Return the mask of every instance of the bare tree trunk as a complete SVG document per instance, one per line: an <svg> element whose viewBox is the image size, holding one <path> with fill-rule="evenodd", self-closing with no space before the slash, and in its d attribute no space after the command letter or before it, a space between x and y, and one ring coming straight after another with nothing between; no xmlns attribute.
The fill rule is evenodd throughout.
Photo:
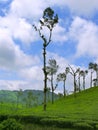
<svg viewBox="0 0 98 130"><path fill-rule="evenodd" d="M85 90L85 76L83 76L83 90Z"/></svg>
<svg viewBox="0 0 98 130"><path fill-rule="evenodd" d="M52 90L52 104L54 104L54 90Z"/></svg>
<svg viewBox="0 0 98 130"><path fill-rule="evenodd" d="M81 91L80 84L80 74L78 80L79 84L78 82L79 86L79 93Z"/></svg>
<svg viewBox="0 0 98 130"><path fill-rule="evenodd" d="M66 95L65 84L65 79L64 81L64 99Z"/></svg>
<svg viewBox="0 0 98 130"><path fill-rule="evenodd" d="M76 77L74 73L74 95L76 92L76 78L75 80Z"/></svg>
<svg viewBox="0 0 98 130"><path fill-rule="evenodd" d="M92 73L94 72L91 72L91 76L90 87L92 87Z"/></svg>
<svg viewBox="0 0 98 130"><path fill-rule="evenodd" d="M52 105L54 102L54 93L53 80L53 75L51 75L51 82L52 94Z"/></svg>
<svg viewBox="0 0 98 130"><path fill-rule="evenodd" d="M44 44L43 53L43 64L44 78L44 111L46 111L46 106L47 108L46 104L46 100L48 99L46 99L47 85L47 78L46 65L46 46Z"/></svg>

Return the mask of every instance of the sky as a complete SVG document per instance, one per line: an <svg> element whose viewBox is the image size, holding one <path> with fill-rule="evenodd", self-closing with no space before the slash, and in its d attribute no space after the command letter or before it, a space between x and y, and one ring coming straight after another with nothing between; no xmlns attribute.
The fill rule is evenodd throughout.
<svg viewBox="0 0 98 130"><path fill-rule="evenodd" d="M58 24L54 27L52 35L52 40L47 49L47 64L49 59L56 59L57 63L59 67L58 73L63 72L68 65L71 65L74 70L78 68L84 69L84 70L88 69L88 64L91 62L98 63L98 0L61 0L63 1L57 0L4 0L0 0L0 91L1 89L5 90L5 89L9 90L30 89L43 90L43 70L42 72L43 64L43 54L42 56L43 48L43 41L39 36L38 32L36 32L32 26L34 24L37 26L39 23L40 18L42 18L43 12L47 7L51 7L54 10L55 14L58 14L59 20ZM66 81L66 88L69 92L73 90L73 77L69 74ZM86 77L86 87L88 87L90 83L90 71ZM60 84L55 92L62 92L62 87ZM48 30L43 30L44 35L48 35ZM50 86L49 82L47 86Z"/></svg>

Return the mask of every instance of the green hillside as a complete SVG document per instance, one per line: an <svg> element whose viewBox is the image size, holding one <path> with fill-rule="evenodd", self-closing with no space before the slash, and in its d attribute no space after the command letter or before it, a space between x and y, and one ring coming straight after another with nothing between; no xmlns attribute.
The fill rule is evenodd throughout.
<svg viewBox="0 0 98 130"><path fill-rule="evenodd" d="M14 117L18 115L19 118L24 121L30 123L35 123L43 125L47 125L47 126L51 125L58 127L70 128L74 128L88 129L94 129L98 130L98 87L94 87L92 88L91 88L76 94L77 95L70 95L64 98L64 97L61 98L55 101L54 104L51 104L51 102L47 103L47 110L45 111L43 111L43 107L42 105L35 107L30 108L22 107L18 108L17 110L13 108L15 107L13 106L9 107L9 105L7 106L6 104L6 109L4 112L4 108L2 104L2 107L0 109L0 113L4 115L10 114L8 115L13 116L15 116Z"/></svg>
<svg viewBox="0 0 98 130"><path fill-rule="evenodd" d="M77 95L72 95L68 96L64 99L65 98L62 98L55 102L53 105L49 103L47 106L47 110L45 113L42 109L42 106L39 107L30 111L29 112L28 114L32 113L33 115L38 116L43 116L42 121L43 122L49 125L50 124L56 124L56 126L60 126L61 128L61 123L63 127L68 125L68 127L74 126L84 128L89 128L98 129L97 126L98 128L98 87L94 87L92 88L91 88L76 94Z"/></svg>
<svg viewBox="0 0 98 130"><path fill-rule="evenodd" d="M31 100L30 103L32 107L35 106L39 105L43 103L43 100L44 96L43 91L39 90L26 90L22 91L21 89L21 91L17 91L16 89L16 91L4 90L0 90L0 103L12 103L17 104L17 102L21 105L26 105L29 101L30 100ZM51 100L51 92L49 92L47 96L47 101ZM58 97L55 93L55 96L54 94L56 100ZM30 97L29 95L30 93Z"/></svg>
<svg viewBox="0 0 98 130"><path fill-rule="evenodd" d="M47 110L50 114L49 115L53 113L57 116L62 117L62 115L66 117L70 118L74 117L73 118L91 119L98 120L98 87L95 87L90 89L80 92L82 93L77 93L76 96L72 95L67 97L64 99L63 98L57 101L56 101L54 105L50 105L50 104L48 105Z"/></svg>

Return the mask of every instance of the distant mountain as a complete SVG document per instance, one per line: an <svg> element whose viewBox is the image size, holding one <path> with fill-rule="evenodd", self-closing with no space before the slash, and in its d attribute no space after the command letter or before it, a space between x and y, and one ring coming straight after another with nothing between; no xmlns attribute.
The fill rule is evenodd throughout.
<svg viewBox="0 0 98 130"><path fill-rule="evenodd" d="M21 91L23 90L18 91L16 90L12 91L6 90L0 90L0 102L3 103L7 102L8 103L14 103L18 104L16 103L26 105L28 106L33 105L39 105L43 103L44 95L43 91L39 90L27 90ZM47 92L47 101L51 101L51 92ZM54 94L54 98L55 100L59 97L58 96L57 94Z"/></svg>

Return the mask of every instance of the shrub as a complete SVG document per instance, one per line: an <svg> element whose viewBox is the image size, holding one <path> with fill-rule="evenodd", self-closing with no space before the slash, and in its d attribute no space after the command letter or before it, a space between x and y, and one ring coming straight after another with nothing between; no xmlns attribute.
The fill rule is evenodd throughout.
<svg viewBox="0 0 98 130"><path fill-rule="evenodd" d="M83 122L78 122L74 124L74 127L82 130L89 130L93 129L93 127L87 123Z"/></svg>
<svg viewBox="0 0 98 130"><path fill-rule="evenodd" d="M96 124L96 130L98 130L98 124Z"/></svg>
<svg viewBox="0 0 98 130"><path fill-rule="evenodd" d="M10 118L8 118L8 119L3 121L0 125L0 130L22 130L23 126L14 119Z"/></svg>
<svg viewBox="0 0 98 130"><path fill-rule="evenodd" d="M5 120L9 117L6 115L0 115L0 123L4 120Z"/></svg>
<svg viewBox="0 0 98 130"><path fill-rule="evenodd" d="M55 119L49 118L45 118L41 120L41 124L44 125L49 125L58 127L63 128L72 128L73 126L73 121L69 120L66 120L62 118L55 118L57 119L53 118Z"/></svg>

